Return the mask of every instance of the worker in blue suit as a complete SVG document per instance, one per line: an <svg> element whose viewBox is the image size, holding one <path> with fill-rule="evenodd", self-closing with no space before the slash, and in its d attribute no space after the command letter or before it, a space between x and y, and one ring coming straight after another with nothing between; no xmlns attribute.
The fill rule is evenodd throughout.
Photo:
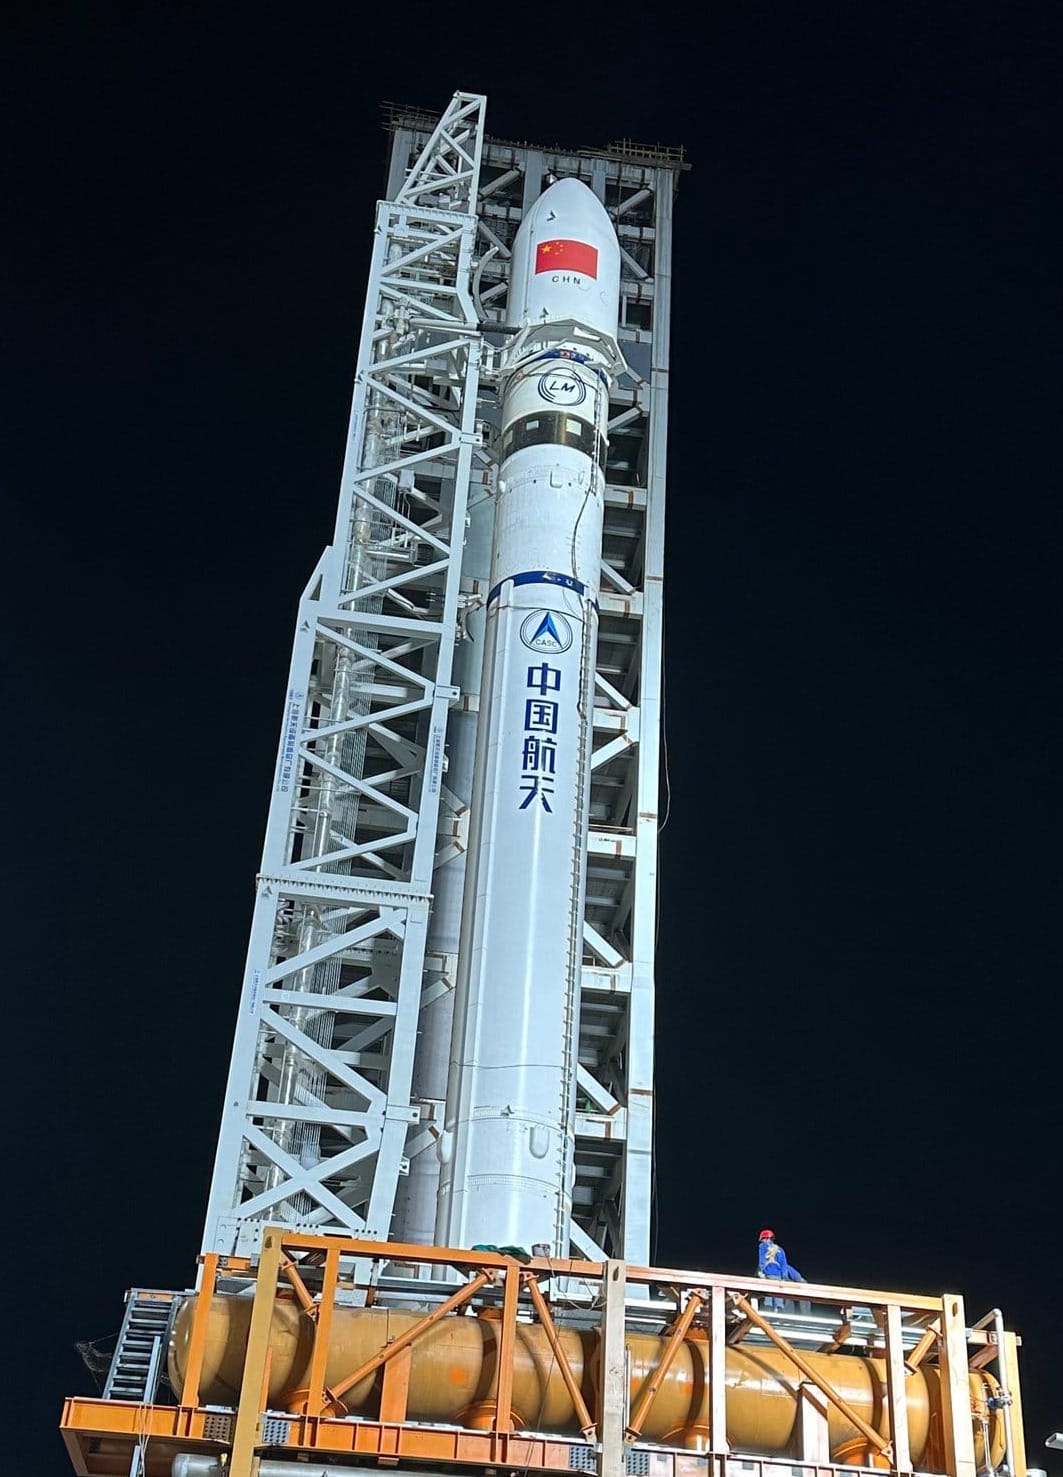
<svg viewBox="0 0 1063 1477"><path fill-rule="evenodd" d="M804 1280L801 1274L789 1261L783 1248L775 1239L775 1232L770 1229L764 1229L759 1232L758 1243L758 1276L765 1279L800 1282ZM785 1300L777 1297L764 1298L764 1308L770 1310L782 1310L786 1305Z"/></svg>

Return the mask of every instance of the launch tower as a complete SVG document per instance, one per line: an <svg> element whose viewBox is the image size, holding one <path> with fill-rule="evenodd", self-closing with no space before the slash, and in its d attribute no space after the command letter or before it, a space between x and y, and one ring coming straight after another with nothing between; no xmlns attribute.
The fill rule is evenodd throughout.
<svg viewBox="0 0 1063 1477"><path fill-rule="evenodd" d="M593 152L507 143L485 134L485 98L458 92L441 118L391 108L388 193L378 208L335 533L300 598L262 860L196 1288L132 1290L102 1400L68 1399L61 1428L75 1472L130 1477L335 1477L359 1467L401 1466L422 1476L538 1469L665 1477L812 1477L852 1465L964 1477L1001 1470L1025 1477L1015 1338L996 1311L969 1325L961 1299L803 1285L801 1302L761 1309L756 1279L651 1267L654 962L672 211L683 154L621 143Z"/></svg>
<svg viewBox="0 0 1063 1477"><path fill-rule="evenodd" d="M610 305L627 364L608 387L595 376L609 451L604 476L596 650L588 695L586 816L564 844L587 878L581 916L564 920L577 998L561 1002L579 1035L574 1062L571 1212L547 1236L555 1253L648 1260L651 1171L653 981L670 228L678 156L610 157L537 151L484 140L482 98L456 100L439 123L395 110L389 198L379 206L335 536L303 594L204 1243L221 1254L251 1253L270 1222L314 1232L431 1243L434 1239L483 655L503 433L503 387L514 346L506 316L510 253L519 222L554 177L579 182L617 223L620 294ZM547 1006L531 1000L524 1024L533 1037ZM541 963L534 985L540 996L558 983ZM558 734L554 752L568 760L577 735ZM516 898L528 881L513 875L504 889ZM564 327L552 326L553 346L564 348ZM574 305L598 293L569 288ZM503 1227L479 1240L512 1241ZM538 798L526 820L546 819Z"/></svg>

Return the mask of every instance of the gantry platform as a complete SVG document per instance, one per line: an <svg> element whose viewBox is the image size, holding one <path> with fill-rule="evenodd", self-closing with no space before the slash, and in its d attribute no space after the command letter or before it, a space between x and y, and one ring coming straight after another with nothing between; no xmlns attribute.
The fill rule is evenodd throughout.
<svg viewBox="0 0 1063 1477"><path fill-rule="evenodd" d="M391 1467L424 1474L574 1472L630 1477L823 1477L860 1468L966 1477L1006 1468L1013 1477L1026 1477L1017 1359L1020 1341L995 1309L969 1324L959 1294L928 1297L816 1284L779 1284L712 1273L410 1246L302 1234L271 1227L255 1260L204 1254L197 1291L134 1290L104 1399L68 1398L60 1427L75 1472L87 1477L339 1477L344 1470Z"/></svg>

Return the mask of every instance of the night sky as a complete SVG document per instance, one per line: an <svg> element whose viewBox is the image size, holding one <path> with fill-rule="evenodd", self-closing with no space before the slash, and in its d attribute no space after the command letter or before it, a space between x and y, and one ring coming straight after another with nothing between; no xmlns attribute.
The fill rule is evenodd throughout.
<svg viewBox="0 0 1063 1477"><path fill-rule="evenodd" d="M1021 1336L1028 1460L1063 1474L1043 1437L1063 1426L1059 1229L1061 756L1063 8L1056 4L762 4L720 0L691 23L683 6L516 7L454 21L446 5L37 6L3 24L3 489L8 527L8 1032L7 1294L34 1361L19 1434L36 1477L69 1472L56 1430L63 1394L97 1392L73 1345L115 1333L127 1286L187 1287L194 1274L272 773L296 602L332 530L376 200L386 185L385 100L441 111L455 90L485 92L492 135L593 149L619 138L684 147L691 164L676 199L665 647L668 814L662 837L659 935L656 1261L748 1274L759 1227L771 1224L807 1279L923 1293L962 1292L971 1320L997 1304Z"/></svg>

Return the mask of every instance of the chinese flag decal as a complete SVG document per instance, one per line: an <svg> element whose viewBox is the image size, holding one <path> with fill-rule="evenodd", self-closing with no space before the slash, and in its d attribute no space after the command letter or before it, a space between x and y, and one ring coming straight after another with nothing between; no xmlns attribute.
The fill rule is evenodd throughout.
<svg viewBox="0 0 1063 1477"><path fill-rule="evenodd" d="M536 253L535 274L547 271L566 271L584 274L597 279L598 249L590 245L576 240L558 239L539 243Z"/></svg>

